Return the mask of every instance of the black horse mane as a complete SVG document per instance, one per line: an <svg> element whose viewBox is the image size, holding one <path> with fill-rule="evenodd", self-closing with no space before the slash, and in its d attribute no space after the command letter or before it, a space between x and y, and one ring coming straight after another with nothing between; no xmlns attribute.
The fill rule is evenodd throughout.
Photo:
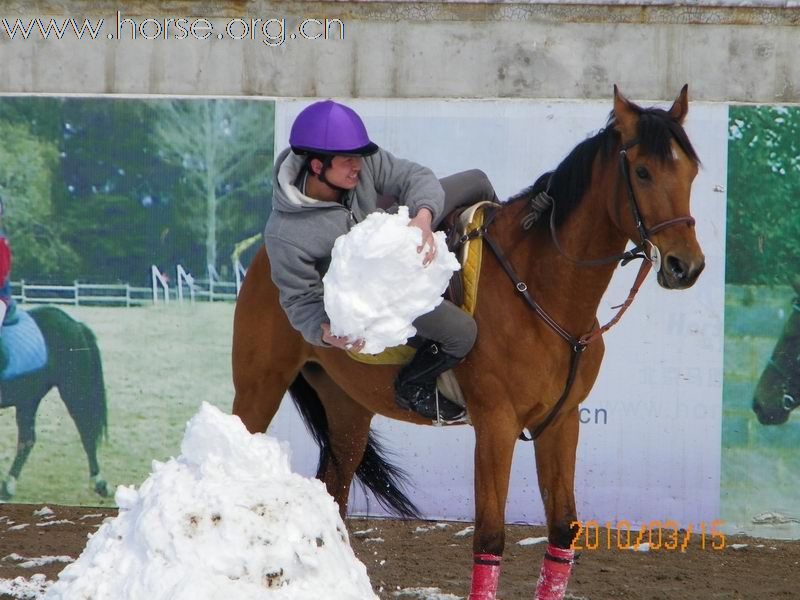
<svg viewBox="0 0 800 600"><path fill-rule="evenodd" d="M560 225L581 200L590 184L593 162L600 151L604 160L614 155L621 142L619 132L615 129L616 119L612 109L605 127L596 134L578 144L554 170L543 174L530 186L510 198L509 203L522 200L534 200L541 192L545 192L555 200L556 212L554 216L556 225ZM632 109L638 113L638 136L640 152L663 161L672 159L671 140L675 140L686 155L699 165L699 158L681 124L670 115L668 111L658 108L643 108L631 103ZM532 201L532 220L547 224L548 220L538 218L550 214L551 207Z"/></svg>

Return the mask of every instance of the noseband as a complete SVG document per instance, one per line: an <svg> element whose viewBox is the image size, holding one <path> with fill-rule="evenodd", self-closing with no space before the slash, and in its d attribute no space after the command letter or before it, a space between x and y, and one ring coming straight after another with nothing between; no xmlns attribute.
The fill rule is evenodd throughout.
<svg viewBox="0 0 800 600"><path fill-rule="evenodd" d="M645 225L635 195L630 174L630 167L627 153L628 149L638 144L640 140L637 139L622 145L619 153L620 159L620 171L627 188L629 205L640 239L639 244L629 251L636 255L649 248L646 257L653 265L654 271L659 272L661 267L661 256L657 246L651 242L650 237L658 232L674 225L685 223L690 226L694 226L696 221L692 216L686 216L678 217L664 221L648 229Z"/></svg>

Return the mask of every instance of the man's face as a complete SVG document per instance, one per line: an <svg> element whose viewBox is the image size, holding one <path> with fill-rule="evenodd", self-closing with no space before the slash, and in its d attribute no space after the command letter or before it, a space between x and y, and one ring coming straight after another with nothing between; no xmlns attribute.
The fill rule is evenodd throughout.
<svg viewBox="0 0 800 600"><path fill-rule="evenodd" d="M362 157L344 156L334 156L331 163L325 174L325 178L332 184L341 188L349 190L355 188L358 182L358 176L363 165L363 161Z"/></svg>

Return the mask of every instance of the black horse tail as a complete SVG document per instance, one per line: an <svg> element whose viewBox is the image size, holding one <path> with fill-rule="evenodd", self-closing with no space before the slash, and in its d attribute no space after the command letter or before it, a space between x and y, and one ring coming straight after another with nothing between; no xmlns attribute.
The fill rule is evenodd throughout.
<svg viewBox="0 0 800 600"><path fill-rule="evenodd" d="M106 392L101 357L96 337L91 329L86 325L79 322L85 340L89 355L87 363L87 373L83 374L87 384L85 401L86 401L85 411L89 425L88 435L95 444L101 440L107 441L108 413Z"/></svg>
<svg viewBox="0 0 800 600"><path fill-rule="evenodd" d="M376 435L370 431L366 448L361 462L356 470L355 477L360 484L370 490L383 507L403 518L420 518L420 512L410 499L402 492L401 487L409 481L408 473L389 462L385 457L386 453ZM288 389L310 433L320 448L320 459L317 477L321 477L329 460L338 461L331 448L327 417L323 406L317 393L300 373Z"/></svg>

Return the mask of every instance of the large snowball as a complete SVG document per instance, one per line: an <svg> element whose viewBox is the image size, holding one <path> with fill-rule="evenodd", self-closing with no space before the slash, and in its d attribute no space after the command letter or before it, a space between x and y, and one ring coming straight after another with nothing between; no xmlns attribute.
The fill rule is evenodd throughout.
<svg viewBox="0 0 800 600"><path fill-rule="evenodd" d="M248 433L241 421L205 403L187 426L180 456L165 463L153 462L153 472L138 490L120 485L115 498L120 510L118 516L105 522L90 540L80 558L65 569L46 594L45 600L318 600L325 597L346 600L376 600L363 564L355 557L337 507L321 483L290 472L287 454L276 439Z"/></svg>
<svg viewBox="0 0 800 600"><path fill-rule="evenodd" d="M461 268L456 257L447 250L444 233L434 233L437 250L436 259L423 268L424 251L418 254L417 249L421 243L421 229L409 226L409 208L402 206L397 214L374 213L352 228L350 232L336 240L329 269L323 280L325 308L331 322L331 331L334 335L365 340L364 353L375 354L387 348L404 343L417 332L411 324L416 318L433 310L440 302L453 272Z"/></svg>

